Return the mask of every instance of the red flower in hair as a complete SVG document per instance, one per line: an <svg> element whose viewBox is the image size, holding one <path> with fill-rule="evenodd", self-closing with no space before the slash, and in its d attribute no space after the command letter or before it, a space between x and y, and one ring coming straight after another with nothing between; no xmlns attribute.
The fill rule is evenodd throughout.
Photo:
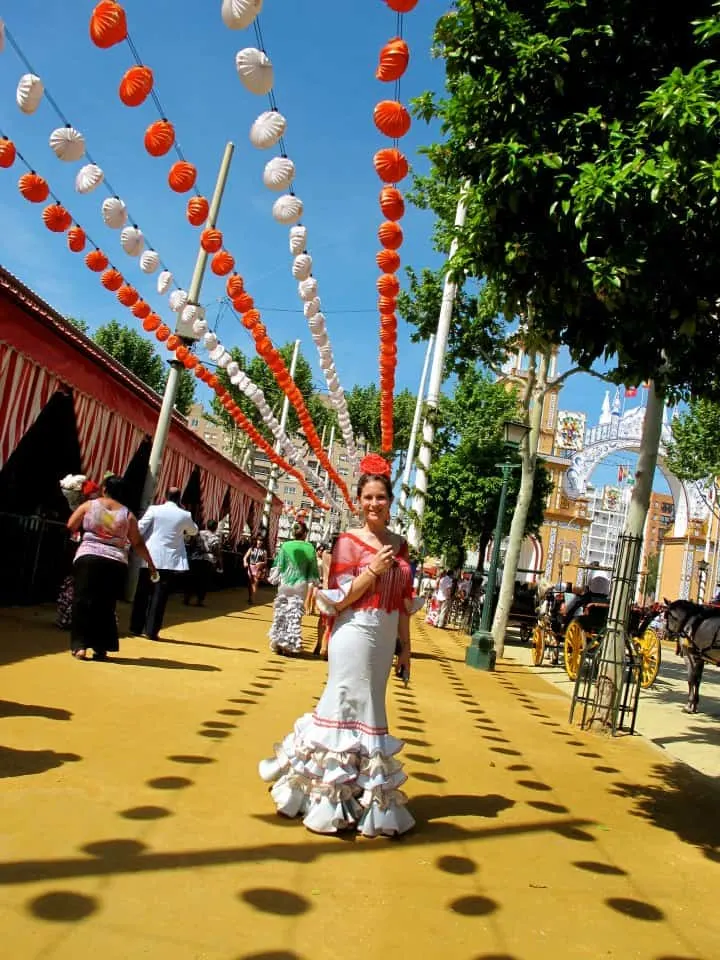
<svg viewBox="0 0 720 960"><path fill-rule="evenodd" d="M367 474L391 477L391 465L382 457L377 454L368 454L361 460L359 465L361 474Z"/></svg>

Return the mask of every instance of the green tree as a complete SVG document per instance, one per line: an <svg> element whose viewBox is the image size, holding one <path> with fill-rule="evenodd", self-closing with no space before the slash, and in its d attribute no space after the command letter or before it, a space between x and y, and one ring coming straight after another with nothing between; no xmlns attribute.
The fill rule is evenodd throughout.
<svg viewBox="0 0 720 960"><path fill-rule="evenodd" d="M337 423L335 411L327 403L320 399L314 386L312 369L301 351L298 356L294 380L302 395L319 435L325 430L327 443L332 425ZM248 376L263 392L267 402L279 421L284 394L264 360L257 356L250 359L238 347L230 349L231 357ZM232 384L225 370L218 369L216 373L221 383L230 393L245 415L268 440L274 443L274 438L263 422L255 404ZM234 430L235 422L215 397L212 402L213 416L229 430ZM286 433L293 437L299 430L299 422L292 404L289 409ZM278 349L289 369L294 346L291 341Z"/></svg>
<svg viewBox="0 0 720 960"><path fill-rule="evenodd" d="M356 438L363 437L372 451L379 451L381 447L380 404L380 391L376 383L366 386L356 385L345 394L350 418ZM416 402L415 396L405 388L394 396L394 414L393 418L394 432L393 450L384 454L390 462L397 462L396 469L398 473L402 471L409 441Z"/></svg>
<svg viewBox="0 0 720 960"><path fill-rule="evenodd" d="M720 331L714 308L720 292L720 250L707 239L718 235L720 215L715 199L720 182L719 23L708 3L695 0L681 7L656 6L649 11L628 0L596 4L575 0L485 1L457 0L455 11L439 20L436 33L437 50L445 58L448 96L437 102L427 93L416 102L419 114L439 120L447 138L428 149L432 171L417 183L418 200L438 215L437 243L444 251L453 232L451 211L464 184L468 216L450 267L456 276L481 281L477 313L469 322L485 324L494 311L509 324L518 313L524 321L523 336L535 364L528 382L530 427L538 389L552 344L566 344L574 361L586 368L596 359L613 357L615 380L631 383L652 378L660 395L651 390L640 465L642 477L634 489L626 532L640 536L646 514L657 453L663 393L693 391L703 396L718 390L720 381L706 366L720 346ZM533 428L523 447L523 480L506 567L518 553L538 435ZM513 584L504 582L494 624L496 644L501 648ZM629 608L630 592L619 588L612 601L621 619ZM617 631L610 642L622 643Z"/></svg>
<svg viewBox="0 0 720 960"><path fill-rule="evenodd" d="M502 483L498 464L508 456L503 443L503 422L516 416L518 402L515 393L476 370L467 370L459 382L453 399L443 403L442 412L443 427L438 431L436 442L438 457L431 463L427 503L423 529L425 546L429 552L454 556L470 545L477 547L480 555L480 564L494 532ZM542 523L544 508L551 485L548 473L541 465L536 472L531 504L524 533L536 533ZM508 495L511 508L517 496L519 484L518 472L512 471ZM509 531L511 513L507 512L505 533Z"/></svg>
<svg viewBox="0 0 720 960"><path fill-rule="evenodd" d="M137 376L150 388L161 394L164 390L167 377L167 365L150 341L146 339L133 328L113 320L98 328L93 335L93 340L116 360ZM187 371L182 371L176 401L176 409L185 416L194 400L195 377Z"/></svg>
<svg viewBox="0 0 720 960"><path fill-rule="evenodd" d="M72 316L67 316L65 319L83 333L89 336L89 325L86 320L81 318L77 318Z"/></svg>

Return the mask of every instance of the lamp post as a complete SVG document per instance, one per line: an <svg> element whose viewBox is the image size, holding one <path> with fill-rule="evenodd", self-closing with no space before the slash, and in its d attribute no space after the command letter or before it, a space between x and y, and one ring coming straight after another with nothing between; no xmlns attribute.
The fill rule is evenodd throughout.
<svg viewBox="0 0 720 960"><path fill-rule="evenodd" d="M494 670L496 657L491 626L503 528L505 516L508 486L511 472L519 465L511 461L511 455L518 447L528 429L523 422L507 420L503 423L506 458L502 464L496 464L502 473L502 485L493 540L493 547L485 590L480 627L471 637L471 641L466 650L465 662L469 666L479 669Z"/></svg>

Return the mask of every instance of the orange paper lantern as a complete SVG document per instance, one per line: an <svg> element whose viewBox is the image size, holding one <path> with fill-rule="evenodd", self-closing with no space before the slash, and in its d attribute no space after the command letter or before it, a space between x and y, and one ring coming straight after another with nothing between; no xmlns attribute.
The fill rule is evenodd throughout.
<svg viewBox="0 0 720 960"><path fill-rule="evenodd" d="M16 159L16 149L14 143L10 140L6 138L0 138L0 168L10 168Z"/></svg>
<svg viewBox="0 0 720 960"><path fill-rule="evenodd" d="M86 244L86 235L84 230L80 226L75 225L68 231L67 238L68 247L71 251L76 253L82 251Z"/></svg>
<svg viewBox="0 0 720 960"><path fill-rule="evenodd" d="M379 200L381 211L386 219L395 221L400 219L404 216L405 208L404 201L402 193L396 187L384 187L380 193Z"/></svg>
<svg viewBox="0 0 720 960"><path fill-rule="evenodd" d="M158 157L165 155L172 147L175 141L175 134L173 125L168 121L163 119L152 123L145 132L144 141L145 148L151 156Z"/></svg>
<svg viewBox="0 0 720 960"><path fill-rule="evenodd" d="M382 246L388 249L396 250L402 245L403 239L403 232L400 226L394 221L384 221L381 225L378 231L378 238Z"/></svg>
<svg viewBox="0 0 720 960"><path fill-rule="evenodd" d="M394 274L384 273L377 279L376 285L380 295L393 297L398 294L400 287L397 277Z"/></svg>
<svg viewBox="0 0 720 960"><path fill-rule="evenodd" d="M375 106L373 116L376 127L383 134L393 139L397 139L404 136L409 131L411 124L411 117L404 105L394 100L382 100Z"/></svg>
<svg viewBox="0 0 720 960"><path fill-rule="evenodd" d="M392 314L394 313L396 306L396 300L391 297L385 297L381 296L378 300L378 308L381 315Z"/></svg>
<svg viewBox="0 0 720 960"><path fill-rule="evenodd" d="M186 210L186 215L190 224L194 226L201 226L207 219L209 212L209 205L207 199L202 196L194 196L189 199Z"/></svg>
<svg viewBox="0 0 720 960"><path fill-rule="evenodd" d="M220 386L217 376L211 374L206 381L208 385L211 389L215 390Z"/></svg>
<svg viewBox="0 0 720 960"><path fill-rule="evenodd" d="M233 306L235 310L242 314L248 311L252 311L254 307L254 299L246 292L244 292L233 299Z"/></svg>
<svg viewBox="0 0 720 960"><path fill-rule="evenodd" d="M394 11L401 14L410 12L414 9L418 2L418 0L386 0L387 5Z"/></svg>
<svg viewBox="0 0 720 960"><path fill-rule="evenodd" d="M239 297L244 291L244 285L242 277L238 273L233 273L228 279L226 283L226 292L232 301Z"/></svg>
<svg viewBox="0 0 720 960"><path fill-rule="evenodd" d="M127 307L131 307L136 303L139 298L138 292L131 286L127 284L123 284L118 290L116 296L120 303Z"/></svg>
<svg viewBox="0 0 720 960"><path fill-rule="evenodd" d="M184 193L190 190L195 184L197 177L197 171L195 166L187 161L181 160L173 164L168 175L168 184L173 191L180 193Z"/></svg>
<svg viewBox="0 0 720 960"><path fill-rule="evenodd" d="M37 203L45 201L49 195L49 186L46 180L34 172L29 172L21 176L18 182L18 186L22 196L28 201Z"/></svg>
<svg viewBox="0 0 720 960"><path fill-rule="evenodd" d="M153 89L153 72L148 66L137 65L128 69L124 75L119 86L119 96L124 105L131 107L137 107L145 101Z"/></svg>
<svg viewBox="0 0 720 960"><path fill-rule="evenodd" d="M221 249L223 240L222 232L214 228L208 228L202 231L200 242L202 249L209 253L216 253Z"/></svg>
<svg viewBox="0 0 720 960"><path fill-rule="evenodd" d="M195 366L195 375L197 378L202 380L206 371L206 369L203 364L199 363Z"/></svg>
<svg viewBox="0 0 720 960"><path fill-rule="evenodd" d="M124 281L121 273L113 267L104 271L101 277L101 283L107 290L115 292L122 286Z"/></svg>
<svg viewBox="0 0 720 960"><path fill-rule="evenodd" d="M89 28L90 36L93 43L102 49L106 49L123 41L127 36L127 25L125 11L120 4L111 0L101 0L92 11Z"/></svg>
<svg viewBox="0 0 720 960"><path fill-rule="evenodd" d="M399 269L401 261L398 253L387 249L383 249L376 254L376 262L380 270L385 273L394 273Z"/></svg>
<svg viewBox="0 0 720 960"><path fill-rule="evenodd" d="M165 324L161 324L156 330L155 334L158 341L162 342L166 341L169 337L171 332L169 327Z"/></svg>
<svg viewBox="0 0 720 960"><path fill-rule="evenodd" d="M183 362L184 362L185 368L189 370L197 367L199 362L197 357L193 353L188 353L188 355Z"/></svg>
<svg viewBox="0 0 720 960"><path fill-rule="evenodd" d="M380 51L378 68L375 75L377 79L383 82L389 82L399 79L406 71L410 56L408 44L400 38L396 37L390 40Z"/></svg>
<svg viewBox="0 0 720 960"><path fill-rule="evenodd" d="M182 343L181 339L177 335L173 334L169 336L166 345L167 349L174 352Z"/></svg>
<svg viewBox="0 0 720 960"><path fill-rule="evenodd" d="M107 267L109 262L107 257L103 252L98 249L94 249L87 254L85 258L85 264L92 272L103 272Z"/></svg>
<svg viewBox="0 0 720 960"><path fill-rule="evenodd" d="M236 261L228 251L223 249L214 255L211 262L211 268L212 272L219 276L225 276L233 270Z"/></svg>
<svg viewBox="0 0 720 960"><path fill-rule="evenodd" d="M161 318L155 313L150 313L143 319L142 324L144 330L148 332L152 332L160 326L161 322Z"/></svg>
<svg viewBox="0 0 720 960"><path fill-rule="evenodd" d="M133 306L131 311L136 318L141 319L146 318L151 312L151 307L145 300L138 300Z"/></svg>
<svg viewBox="0 0 720 960"><path fill-rule="evenodd" d="M62 233L69 229L72 222L72 218L70 214L64 207L57 203L54 203L47 206L43 211L42 217L45 225L52 232Z"/></svg>
<svg viewBox="0 0 720 960"><path fill-rule="evenodd" d="M184 363L186 359L189 354L189 350L187 346L181 344L176 350L176 357L180 362Z"/></svg>
<svg viewBox="0 0 720 960"><path fill-rule="evenodd" d="M407 174L409 169L407 159L400 151L395 148L385 148L376 153L373 160L376 171L383 182L391 184L401 181Z"/></svg>

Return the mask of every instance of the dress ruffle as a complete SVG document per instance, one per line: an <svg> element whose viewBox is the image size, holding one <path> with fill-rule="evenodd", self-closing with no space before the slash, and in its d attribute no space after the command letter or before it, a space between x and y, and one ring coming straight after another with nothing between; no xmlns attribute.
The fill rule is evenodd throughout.
<svg viewBox="0 0 720 960"><path fill-rule="evenodd" d="M367 837L405 833L414 826L415 821L405 807L408 799L399 788L407 778L396 755L402 748L403 742L386 733L373 733L354 727L324 726L321 719L307 713L297 721L293 732L275 747L275 758L260 763L260 776L267 781L275 781L271 793L279 813L289 817L303 816L304 825L312 831L325 834L353 828Z"/></svg>
<svg viewBox="0 0 720 960"><path fill-rule="evenodd" d="M270 649L276 652L280 650L291 653L299 653L302 648L302 619L304 612L304 597L293 595L286 596L279 591L274 603L274 610L273 621L269 632L270 642Z"/></svg>

